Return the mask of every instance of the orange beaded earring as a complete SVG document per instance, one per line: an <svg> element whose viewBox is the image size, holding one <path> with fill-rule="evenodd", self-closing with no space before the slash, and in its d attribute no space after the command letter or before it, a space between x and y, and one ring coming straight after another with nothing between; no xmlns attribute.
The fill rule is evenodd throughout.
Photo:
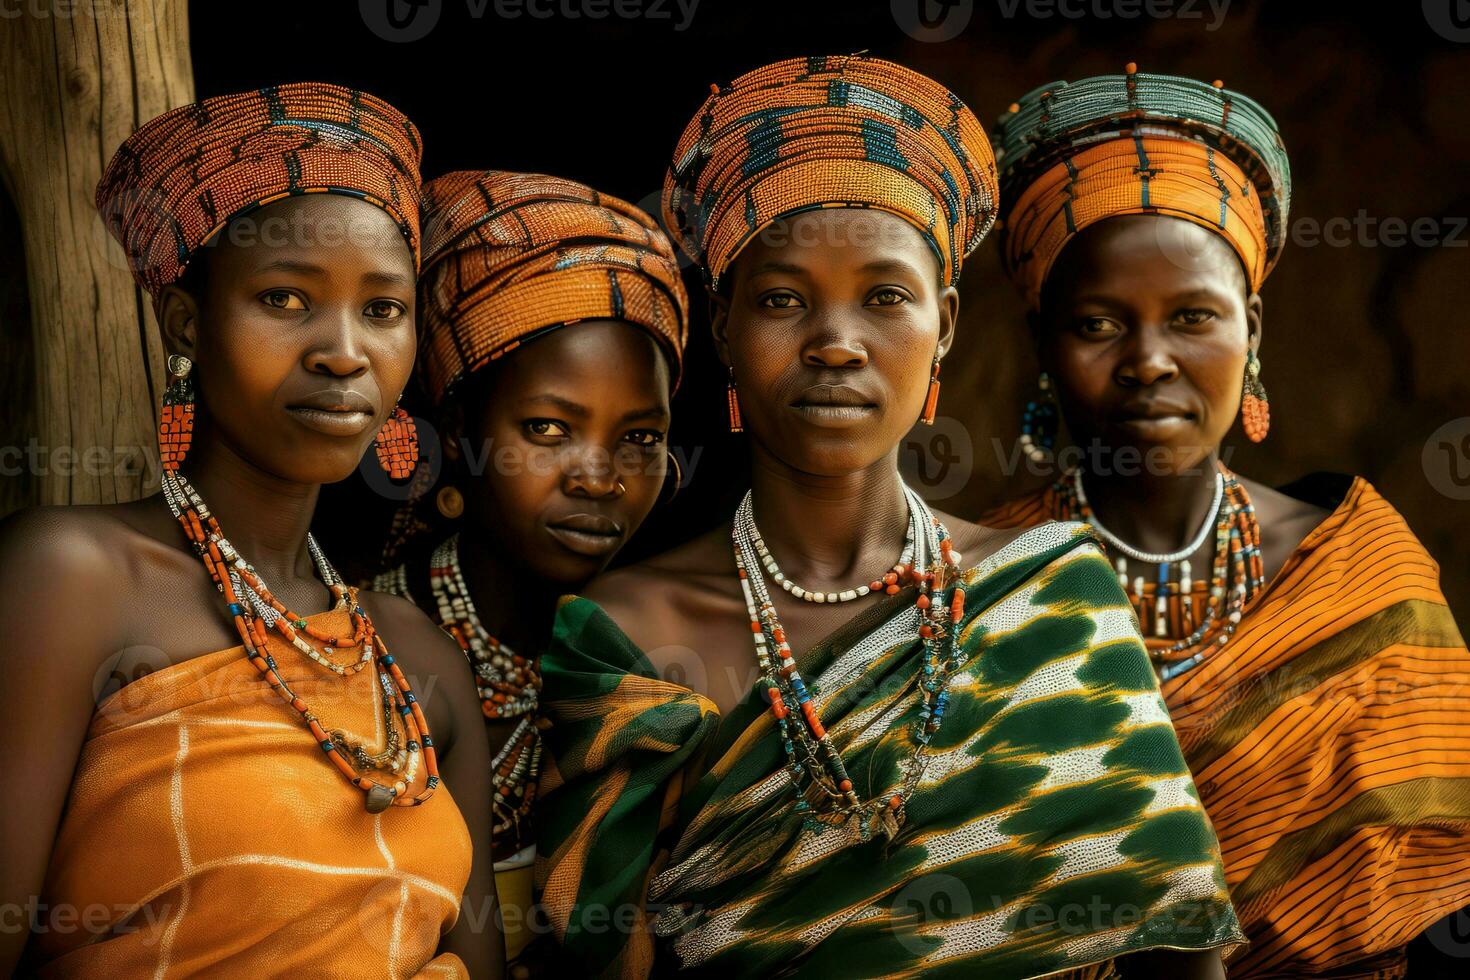
<svg viewBox="0 0 1470 980"><path fill-rule="evenodd" d="M727 393L730 433L743 433L743 424L741 416L733 371L733 366L729 370L729 377Z"/></svg>
<svg viewBox="0 0 1470 980"><path fill-rule="evenodd" d="M419 449L416 428L412 418L401 406L396 406L393 413L375 436L375 446L378 462L391 479L405 479L412 475L418 463Z"/></svg>
<svg viewBox="0 0 1470 980"><path fill-rule="evenodd" d="M1243 385L1244 390L1241 409L1243 426L1247 436L1252 442L1259 443L1265 439L1269 431L1270 413L1266 389L1259 378L1261 363L1254 351L1248 349L1246 370Z"/></svg>
<svg viewBox="0 0 1470 980"><path fill-rule="evenodd" d="M940 367L940 355L936 353L933 363L930 383L920 418L920 422L927 425L933 425L936 416L940 385L939 377Z"/></svg>
<svg viewBox="0 0 1470 980"><path fill-rule="evenodd" d="M192 436L194 409L194 391L189 377L193 364L188 357L172 353L166 360L166 369L170 379L164 393L158 432L160 458L163 470L176 473L189 448Z"/></svg>

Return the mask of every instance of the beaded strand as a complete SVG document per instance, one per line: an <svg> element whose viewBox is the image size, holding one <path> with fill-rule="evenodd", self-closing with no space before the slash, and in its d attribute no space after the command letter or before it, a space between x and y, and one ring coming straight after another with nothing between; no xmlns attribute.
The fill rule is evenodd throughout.
<svg viewBox="0 0 1470 980"><path fill-rule="evenodd" d="M915 532L914 561L897 565L880 580L885 594L896 595L905 584L918 586L919 638L924 648L919 683L922 701L914 733L916 752L905 764L905 776L897 791L887 797L864 802L856 793L841 757L823 726L814 696L802 678L783 628L759 569L751 492L744 497L733 522L734 556L767 699L786 753L788 776L797 793L796 811L805 815L804 826L816 832L833 823L845 823L867 841L876 831L891 839L904 821L904 807L923 771L922 753L941 723L948 701L947 685L961 658L953 640L963 613L963 589L957 588L959 553L954 551L947 531L913 490L904 487L912 524L923 528L923 534Z"/></svg>
<svg viewBox="0 0 1470 980"><path fill-rule="evenodd" d="M224 599L248 659L272 689L301 716L322 751L347 781L364 792L367 812L379 813L391 806L417 806L429 801L440 781L435 748L427 721L410 684L357 600L357 590L344 584L308 533L308 549L321 577L336 598L335 608L348 610L352 625L352 636L343 637L317 630L276 600L255 570L232 546L197 491L180 473L166 471L163 475L164 497ZM341 731L326 728L304 700L291 691L266 643L269 628L287 641L339 675L360 671L369 659L376 663L385 697L391 696L385 717L390 721L395 711L408 737L405 747L398 749L396 728L389 724L384 749L372 754ZM304 634L330 648L363 647L365 655L352 665L337 664L299 638ZM405 796L416 772L420 751L427 774L425 787L416 797ZM389 786L367 776L366 771L387 770L399 778Z"/></svg>

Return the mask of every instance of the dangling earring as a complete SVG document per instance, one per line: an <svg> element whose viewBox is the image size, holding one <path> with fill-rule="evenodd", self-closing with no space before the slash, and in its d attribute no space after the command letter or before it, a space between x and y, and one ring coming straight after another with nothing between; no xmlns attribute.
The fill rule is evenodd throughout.
<svg viewBox="0 0 1470 980"><path fill-rule="evenodd" d="M660 501L666 504L673 501L677 497L683 481L682 469L677 456L670 450L665 450L674 477L672 489L667 496Z"/></svg>
<svg viewBox="0 0 1470 980"><path fill-rule="evenodd" d="M158 432L160 458L164 471L176 472L190 447L192 435L194 411L194 396L193 385L189 377L193 364L188 357L172 353L166 360L166 369L170 379L164 393Z"/></svg>
<svg viewBox="0 0 1470 980"><path fill-rule="evenodd" d="M451 484L446 484L437 493L435 499L436 508L443 517L450 520L458 519L463 513L464 507L464 500L460 491Z"/></svg>
<svg viewBox="0 0 1470 980"><path fill-rule="evenodd" d="M922 412L919 421L927 425L933 425L936 414L940 387L939 375L940 371L940 355L937 351L933 361L931 377Z"/></svg>
<svg viewBox="0 0 1470 980"><path fill-rule="evenodd" d="M727 391L729 418L730 433L743 433L743 426L733 372L733 366L729 370L729 378Z"/></svg>
<svg viewBox="0 0 1470 980"><path fill-rule="evenodd" d="M1028 401L1023 413L1020 443L1027 457L1035 462L1043 462L1049 457L1054 447L1059 413L1052 382L1047 373L1043 371L1038 376L1038 394L1035 400Z"/></svg>
<svg viewBox="0 0 1470 980"><path fill-rule="evenodd" d="M1270 413L1267 392L1259 378L1261 362L1253 350L1248 349L1241 410L1243 427L1247 436L1252 442L1259 443L1265 439L1268 433L1270 424Z"/></svg>
<svg viewBox="0 0 1470 980"><path fill-rule="evenodd" d="M379 430L374 439L377 458L380 465L392 479L403 479L411 476L417 465L419 454L418 440L415 425L411 416L400 406L395 406L394 412Z"/></svg>

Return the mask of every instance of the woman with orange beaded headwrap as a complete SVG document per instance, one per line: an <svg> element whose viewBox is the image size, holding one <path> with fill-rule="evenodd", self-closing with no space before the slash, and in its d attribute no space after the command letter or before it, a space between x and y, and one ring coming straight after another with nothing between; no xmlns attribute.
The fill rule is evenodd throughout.
<svg viewBox="0 0 1470 980"><path fill-rule="evenodd" d="M419 243L419 131L395 108L361 91L303 82L201 100L146 123L119 148L97 188L97 204L154 304L171 375L160 439L163 493L133 503L26 511L0 528L0 630L27 640L0 649L0 690L29 746L8 770L27 798L0 815L0 905L41 909L31 931L0 930L0 972L50 977L145 976L499 976L503 963L492 888L486 750L473 694L451 687L420 700L414 682L463 670L462 654L410 603L346 586L308 532L321 484L349 477L376 437L385 466L412 469L412 445L401 426L385 431L414 359L413 302Z"/></svg>
<svg viewBox="0 0 1470 980"><path fill-rule="evenodd" d="M637 977L680 970L707 976L1029 977L1074 971L1100 978L1124 955L1141 975L1218 976L1218 948L1239 939L1215 849L1120 589L1081 525L1056 525L1019 535L994 532L934 511L899 478L896 448L913 423L934 413L938 363L955 338L960 265L991 225L997 204L993 162L982 128L958 97L934 81L891 62L857 55L783 60L716 87L680 138L664 188L665 218L707 274L717 352L730 370L731 428L749 434L753 486L731 519L674 550L604 576L561 604L542 668L546 750L537 816L544 906L563 949L582 975Z"/></svg>
<svg viewBox="0 0 1470 980"><path fill-rule="evenodd" d="M1032 309L1046 396L1029 405L1022 445L1039 462L1051 461L1057 418L1063 418L1083 461L1055 483L980 518L999 527L1026 527L1055 519L1087 521L1101 535L1144 631L1182 746L1220 840L1232 897L1251 945L1230 961L1231 977L1333 976L1387 978L1405 975L1404 944L1440 917L1470 902L1470 657L1440 590L1437 566L1396 511L1365 480L1320 472L1276 491L1225 467L1219 445L1239 413L1246 437L1260 442L1271 423L1260 378L1261 286L1284 246L1290 191L1288 160L1274 122L1258 104L1220 84L1138 72L1131 64L1125 74L1050 84L1023 97L998 123L996 145L1009 201L1002 255Z"/></svg>
<svg viewBox="0 0 1470 980"><path fill-rule="evenodd" d="M490 738L496 871L508 956L531 966L537 951L521 952L531 936L532 814L541 752L536 713L540 682L534 665L560 594L579 589L608 563L648 515L663 487L677 490L678 467L666 444L670 395L677 385L687 330L687 299L671 244L650 217L625 202L569 180L542 175L475 170L448 174L425 185L425 267L420 286L420 378L432 408L447 421L443 441L454 468L432 497L433 514L415 505L400 513L389 547L398 564L377 578L374 587L412 598L457 641L472 666Z"/></svg>

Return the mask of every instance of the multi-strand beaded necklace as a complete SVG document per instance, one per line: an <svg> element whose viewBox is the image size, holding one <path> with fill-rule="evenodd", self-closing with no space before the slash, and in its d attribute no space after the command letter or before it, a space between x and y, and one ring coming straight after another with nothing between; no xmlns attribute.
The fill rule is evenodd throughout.
<svg viewBox="0 0 1470 980"><path fill-rule="evenodd" d="M392 806L416 806L429 801L440 781L435 750L429 727L412 688L357 599L357 590L344 584L309 533L306 544L319 575L336 599L335 609L348 611L352 632L344 636L323 631L285 607L273 595L253 567L232 547L197 491L180 473L165 471L162 482L164 497L224 598L248 659L273 690L302 717L321 749L347 780L366 794L366 810L376 814ZM378 673L375 696L380 687L386 730L383 747L372 752L361 739L323 723L288 685L267 645L269 629L321 666L340 676L360 672L372 663ZM426 785L416 797L406 795L416 776L421 754L427 774ZM347 662L336 661L328 651L354 648L359 654ZM369 777L370 771L390 772L395 780L388 784ZM396 713L408 738L405 745L393 720Z"/></svg>
<svg viewBox="0 0 1470 980"><path fill-rule="evenodd" d="M760 540L753 515L752 494L748 492L737 510L732 529L734 555L766 696L785 750L788 776L797 794L796 810L805 815L804 827L818 832L828 825L845 824L865 841L878 832L890 839L905 820L904 806L923 772L923 752L940 725L949 702L948 682L961 665L962 651L955 646L955 635L963 615L964 591L958 585L960 559L945 527L906 484L903 488L908 505L912 561L899 563L869 587L869 594L895 595L906 585L918 586L919 639L924 648L917 682L921 705L913 733L916 752L905 764L905 775L893 794L864 802L856 793L843 761L822 723L813 690L806 688L761 572L762 566L774 577L774 560L764 562L755 542Z"/></svg>
<svg viewBox="0 0 1470 980"><path fill-rule="evenodd" d="M487 632L480 621L463 576L458 554L459 533L455 533L436 548L429 561L429 580L442 628L455 639L473 667L484 716L493 719L518 718L515 730L491 762L493 831L497 837L511 834L519 844L525 835L539 771L541 744L535 717L541 682L533 663L518 655Z"/></svg>
<svg viewBox="0 0 1470 980"><path fill-rule="evenodd" d="M1093 526L1113 554L1120 583L1134 609L1161 680L1169 680L1197 667L1210 653L1226 645L1240 623L1244 608L1264 585L1258 521L1246 491L1234 473L1218 462L1213 502L1197 535L1181 549L1171 553L1150 553L1135 548L1105 527L1088 505L1080 468L1053 485L1056 518L1083 521ZM1213 527L1216 549L1209 583L1194 578L1190 559L1203 545ZM1144 575L1130 575L1129 560L1156 566L1152 583Z"/></svg>

